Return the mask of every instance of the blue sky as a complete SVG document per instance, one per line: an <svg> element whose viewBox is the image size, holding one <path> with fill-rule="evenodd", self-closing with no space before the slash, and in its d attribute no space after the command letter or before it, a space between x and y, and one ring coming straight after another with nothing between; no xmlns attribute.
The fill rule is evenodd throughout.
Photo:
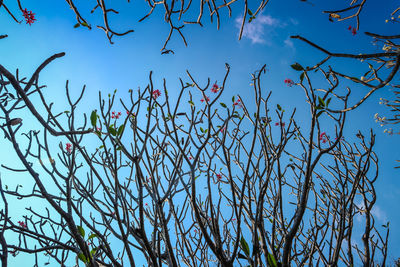
<svg viewBox="0 0 400 267"><path fill-rule="evenodd" d="M83 85L87 86L85 101L86 114L97 107L98 91L108 93L118 89L117 97L126 97L129 89L144 88L148 82L149 71L153 71L156 85L161 86L162 78L166 78L169 90L179 86L179 76L188 81L186 70L190 71L196 79L205 83L207 78L220 83L224 76L226 62L232 67L228 83L229 91L225 95L226 99L238 94L245 100L250 91L250 75L266 63L268 71L263 80L265 90L272 90L272 103L278 103L288 110L298 107L296 119L300 121L309 115L303 92L299 88L286 86L283 81L288 78L298 81L298 73L290 68L290 64L298 62L305 66L314 64L325 56L301 41L289 39L290 35L301 35L334 52L355 53L381 51L381 47L373 47L369 38L361 33L365 31L394 35L399 26L385 21L396 6L396 1L385 1L385 5L374 2L367 4L361 16L361 28L354 37L347 28L355 25L353 20L332 24L321 11L345 7L345 0L332 3L320 3L314 0L313 5L299 1L292 1L284 7L280 1L270 1L263 12L250 24L245 27L242 40L238 41L238 26L241 16L242 5L235 5L230 19L224 16L220 30L205 17L203 29L196 25L187 26L183 31L189 44L187 48L176 33L167 47L175 51L174 55L161 55L160 51L169 29L158 13L141 23L136 23L148 10L146 5L136 0L134 4L120 3L112 7L122 13L109 19L113 28L123 31L134 27L135 32L123 37L114 37L114 45L110 44L102 31L94 28L90 31L82 27L74 29L75 17L64 1L30 1L24 1L24 7L36 13L37 21L30 26L23 23L17 24L0 8L0 34L9 34L8 38L0 40L0 63L12 72L18 67L23 76L30 76L39 64L54 53L66 52L66 56L56 60L43 71L40 80L49 87L45 97L61 106L65 104L65 81L69 79L70 87L79 92ZM380 177L376 184L378 199L374 212L379 225L390 221L391 229L389 251L389 260L399 257L400 242L396 237L400 236L400 218L397 211L400 198L399 170L394 169L396 159L400 159L400 151L393 148L399 147L399 137L386 135L380 126L374 122L374 113L385 113L386 109L379 105L379 97L390 97L391 93L386 87L375 94L358 109L350 113L344 135L351 140L359 129L367 133L372 127L377 135L375 149L380 161ZM366 70L358 62L342 59L332 61L339 70L361 76ZM83 12L93 25L102 20L98 13ZM352 85L354 101L365 93L367 89ZM12 163L16 160L7 154L0 154L1 162ZM10 266L18 266L25 259L19 258L10 260ZM24 127L34 126L38 122L24 120ZM11 184L16 182L7 180L6 173L2 171L3 182ZM21 213L22 204L15 203L16 214ZM22 176L24 187L29 185L28 178ZM15 5L10 7L22 19ZM11 154L11 146L5 149Z"/></svg>

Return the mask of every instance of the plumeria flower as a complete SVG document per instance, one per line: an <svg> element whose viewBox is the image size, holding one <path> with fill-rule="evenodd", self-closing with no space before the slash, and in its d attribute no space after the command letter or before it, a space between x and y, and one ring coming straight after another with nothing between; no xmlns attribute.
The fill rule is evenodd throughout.
<svg viewBox="0 0 400 267"><path fill-rule="evenodd" d="M116 113L114 110L112 113L112 119L119 119L120 115L121 117L121 112Z"/></svg>
<svg viewBox="0 0 400 267"><path fill-rule="evenodd" d="M219 90L219 88L217 84L214 84L212 87L211 91L214 93L217 93Z"/></svg>
<svg viewBox="0 0 400 267"><path fill-rule="evenodd" d="M238 100L232 105L237 106L240 108L243 108L243 106L240 99L236 99Z"/></svg>
<svg viewBox="0 0 400 267"><path fill-rule="evenodd" d="M207 96L206 95L204 99L203 97L200 101L202 102L206 101L208 103L210 100L211 99Z"/></svg>
<svg viewBox="0 0 400 267"><path fill-rule="evenodd" d="M161 96L161 92L157 89L158 90L154 90L152 94L153 94L153 98L156 99L160 96Z"/></svg>
<svg viewBox="0 0 400 267"><path fill-rule="evenodd" d="M66 143L66 147L65 148L68 153L71 153L72 151L72 144L70 143Z"/></svg>
<svg viewBox="0 0 400 267"><path fill-rule="evenodd" d="M21 221L18 221L18 225L19 223L20 227L25 228L27 228L27 224L26 226L25 222Z"/></svg>
<svg viewBox="0 0 400 267"><path fill-rule="evenodd" d="M287 86L292 87L294 84L293 80L292 80L288 78L284 80L284 82Z"/></svg>
<svg viewBox="0 0 400 267"><path fill-rule="evenodd" d="M350 30L353 36L356 35L357 31L355 27L354 29L352 26L349 26L348 28L349 32Z"/></svg>
<svg viewBox="0 0 400 267"><path fill-rule="evenodd" d="M326 132L322 132L319 136L319 139L322 143L326 143L327 142L329 138L326 134Z"/></svg>
<svg viewBox="0 0 400 267"><path fill-rule="evenodd" d="M23 15L26 21L26 25L27 24L31 25L36 19L34 17L35 13L32 13L32 11L29 11L25 8L26 9L22 10Z"/></svg>

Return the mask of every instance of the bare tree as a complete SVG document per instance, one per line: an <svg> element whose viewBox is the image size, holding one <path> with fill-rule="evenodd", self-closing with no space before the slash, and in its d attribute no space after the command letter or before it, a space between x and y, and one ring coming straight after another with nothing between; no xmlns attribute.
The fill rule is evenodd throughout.
<svg viewBox="0 0 400 267"><path fill-rule="evenodd" d="M394 81L400 64L397 35L386 36L367 32L378 44L383 45L383 52L357 54L333 52L299 35L292 37L306 42L327 55L312 67L303 67L297 63L291 66L300 73L298 82L287 80L288 86L296 85L304 90L310 113L308 121L297 121L295 110L288 112L280 106L271 106L271 93L265 93L261 79L265 66L252 75L254 102L234 96L230 104L221 102L229 72L229 65L221 85L198 81L188 72L188 78L180 78L181 87L174 98L169 97L165 80L162 89L154 86L151 72L148 86L143 90L131 91L129 101L118 99L115 93L104 98L100 92L98 110L87 110L88 116L79 117L78 105L83 99L85 87L76 101L70 97L68 81L66 85L66 94L69 105L67 112L47 101L39 74L51 62L65 54L56 54L44 61L29 79L20 77L18 71L14 75L0 64L0 88L1 128L6 140L11 143L23 168L2 165L3 175L0 180L0 194L4 204L0 211L0 240L2 265L7 266L8 256L23 253L35 254L36 265L47 257L63 266L73 263L90 266L133 266L145 262L152 266L225 266L358 265L386 265L389 228L384 233L378 232L372 212L377 197L373 186L378 177L378 160L373 151L375 140L373 133L357 133L358 144L343 134L347 112L355 109L377 90L388 85L398 88ZM201 2L197 20L185 21L193 2L174 1L149 2L150 11L142 20L150 16L157 6L165 8L165 20L171 27L161 53L172 52L165 48L173 33L178 33L186 44L181 28L187 24L202 24L204 9L220 24L220 10L227 9L230 15L232 0L219 5L213 0ZM368 71L360 78L338 71L326 63L333 57L356 59L368 64ZM9 202L17 198L27 201L39 200L47 204L45 212L29 207L23 221L9 216ZM332 21L355 19L357 23L352 31L357 33L360 24L359 15L367 1L363 0L341 10L325 11ZM23 172L33 179L34 185L30 192L8 188L3 177L10 172ZM117 33L111 29L108 15L118 12L105 6L105 1L98 1L92 12L101 12L105 24L96 26L105 31L110 42L114 36L125 35L132 31ZM364 98L350 102L351 89L338 86L346 79L369 88ZM250 21L263 10L268 1L260 1L257 10L253 12L244 0L242 30L246 21ZM39 122L39 129L25 129L24 119L15 116L17 110L24 110ZM66 0L77 18L77 26L92 27L72 1ZM16 0L27 22L34 22L34 14L26 9ZM312 75L321 75L327 83L315 86ZM42 110L31 103L34 96L41 98ZM12 11L0 0L0 5L18 22ZM398 102L385 102L395 108ZM391 20L396 21L397 8ZM40 162L40 169L31 163ZM323 129L328 121L331 128ZM7 233L15 238L5 239Z"/></svg>
<svg viewBox="0 0 400 267"><path fill-rule="evenodd" d="M376 200L374 184L378 177L377 158L373 151L374 135L357 133L359 144L351 144L342 136L347 112L333 113L329 107L346 110L350 91L341 90L336 75L317 68L326 81L325 89L315 89L308 71L298 64L294 66L301 74L299 83L289 83L303 88L310 110L307 128L296 122L296 109L289 113L280 106L270 107L271 93L265 93L261 79L265 66L252 75L254 102L250 104L239 96L233 96L231 104L221 102L229 72L229 64L222 84L212 84L209 79L204 85L187 72L188 78L180 79L181 87L176 97L170 99L165 79L161 90L154 87L151 72L148 85L144 90L130 91L130 100L117 100L116 93L105 98L99 92L99 108L80 119L76 111L84 93L84 87L77 100L71 100L67 81L66 94L69 105L69 112L61 112L46 101L45 88L39 81L39 73L48 63L64 55L60 53L48 58L28 80L13 74L0 65L3 127L4 135L11 144L23 165L23 169L3 165L8 171L24 171L35 181L31 192L22 192L18 187L13 190L1 185L1 195L5 204L1 212L1 258L4 267L10 254L31 253L36 255L36 265L46 255L63 266L81 262L88 266L133 266L146 262L151 266L232 266L349 265L360 263L369 266L379 262L384 267L386 259L389 230L383 235L377 231L375 220L371 212ZM23 222L8 216L8 203L15 198L26 200L41 199L48 203L45 213L28 207ZM22 121L10 124L16 109L24 109L34 116L40 124L40 130L25 130ZM42 114L29 100L38 94L44 108ZM12 232L16 238L9 240L4 239L5 232ZM322 121L329 121L333 128L322 129ZM40 161L41 169L34 169L33 161ZM55 141L60 143L58 148L50 145ZM356 217L364 222L354 224ZM96 147L84 145L96 142ZM124 109L115 110L118 105Z"/></svg>
<svg viewBox="0 0 400 267"><path fill-rule="evenodd" d="M240 2L243 7L243 15L239 37L239 41L242 36L244 26L246 21L251 22L264 9L269 0L263 0L255 1L257 4L251 3L247 0L237 1L238 0L228 1L205 0L195 1L179 1L175 0L169 1L163 1L145 0L149 7L148 11L143 10L143 17L137 21L142 22L151 16L156 9L164 9L164 21L169 25L170 29L163 46L161 49L162 54L174 53L172 49L167 49L167 45L174 33L180 36L185 45L188 45L183 30L184 27L192 24L203 26L204 17L209 16L212 24L216 20L218 30L220 27L221 21L226 15L231 18L232 12L231 6L236 2ZM124 36L135 31L132 29L127 29L126 31L118 32L111 27L110 17L118 15L118 11L110 6L115 5L112 1L96 0L90 13L99 13L103 20L103 25L96 25L97 28L104 31L110 43L113 44L112 38L115 36ZM82 26L91 30L92 26L86 15L81 15L88 12L81 3L76 4L77 1L71 0L65 0L76 17L76 21L75 28ZM18 4L19 9L23 14L27 23L31 24L35 21L34 13L23 8L20 0L15 0ZM0 1L0 8L2 5L15 22L21 23L14 11L10 10L4 1ZM130 0L125 2L130 3Z"/></svg>

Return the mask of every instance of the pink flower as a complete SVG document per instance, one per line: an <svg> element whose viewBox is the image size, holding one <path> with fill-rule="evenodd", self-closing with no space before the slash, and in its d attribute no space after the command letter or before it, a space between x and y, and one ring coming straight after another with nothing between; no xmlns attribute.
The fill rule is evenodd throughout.
<svg viewBox="0 0 400 267"><path fill-rule="evenodd" d="M27 228L27 224L26 226L25 222L21 221L18 221L18 225L19 223L20 227L25 228Z"/></svg>
<svg viewBox="0 0 400 267"><path fill-rule="evenodd" d="M323 143L326 143L329 139L329 138L326 134L326 132L322 132L319 136L319 140Z"/></svg>
<svg viewBox="0 0 400 267"><path fill-rule="evenodd" d="M219 182L222 178L222 175L221 174L217 174L216 176Z"/></svg>
<svg viewBox="0 0 400 267"><path fill-rule="evenodd" d="M192 160L192 157L190 156L187 158L190 160Z"/></svg>
<svg viewBox="0 0 400 267"><path fill-rule="evenodd" d="M210 99L207 95L204 100L204 98L203 98L199 101L203 102L206 101L207 103L211 100Z"/></svg>
<svg viewBox="0 0 400 267"><path fill-rule="evenodd" d="M353 36L356 35L357 31L356 28L352 28L352 26L349 26L348 28L349 32L350 30Z"/></svg>
<svg viewBox="0 0 400 267"><path fill-rule="evenodd" d="M287 79L284 80L284 82L287 86L292 87L294 84L293 80L287 78Z"/></svg>
<svg viewBox="0 0 400 267"><path fill-rule="evenodd" d="M111 115L112 119L119 119L120 115L121 117L121 112L115 113L115 111L112 112L112 117Z"/></svg>
<svg viewBox="0 0 400 267"><path fill-rule="evenodd" d="M65 148L68 153L71 153L72 151L72 144L70 143L66 143L66 147Z"/></svg>
<svg viewBox="0 0 400 267"><path fill-rule="evenodd" d="M154 90L152 94L153 94L153 98L156 99L160 96L161 96L161 92L157 89L158 90Z"/></svg>
<svg viewBox="0 0 400 267"><path fill-rule="evenodd" d="M241 99L237 99L237 101L232 105L237 106L240 108L243 108L243 106L240 100Z"/></svg>
<svg viewBox="0 0 400 267"><path fill-rule="evenodd" d="M25 8L26 9L22 10L23 15L26 21L26 25L27 24L31 25L36 19L34 17L35 13L32 13L32 11L29 11Z"/></svg>
<svg viewBox="0 0 400 267"><path fill-rule="evenodd" d="M211 90L213 93L217 93L219 90L219 88L217 84L214 84Z"/></svg>

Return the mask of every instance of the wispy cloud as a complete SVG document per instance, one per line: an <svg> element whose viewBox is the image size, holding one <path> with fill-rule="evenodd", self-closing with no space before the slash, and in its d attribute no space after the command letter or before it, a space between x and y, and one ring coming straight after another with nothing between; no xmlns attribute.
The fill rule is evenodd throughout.
<svg viewBox="0 0 400 267"><path fill-rule="evenodd" d="M271 33L275 28L283 26L279 20L272 17L273 16L260 14L250 23L246 22L244 26L243 31L242 37L250 39L253 44L257 44L270 43L270 41L264 36ZM235 19L236 27L240 30L241 25L242 23L243 17L239 17Z"/></svg>
<svg viewBox="0 0 400 267"><path fill-rule="evenodd" d="M379 221L382 223L386 223L388 220L385 211L381 209L381 207L375 204L372 209L371 212L374 217Z"/></svg>
<svg viewBox="0 0 400 267"><path fill-rule="evenodd" d="M285 47L286 46L290 48L294 49L294 45L293 42L289 36L284 40Z"/></svg>
<svg viewBox="0 0 400 267"><path fill-rule="evenodd" d="M387 223L388 219L386 213L379 205L375 204L372 209L371 212L371 213L378 222L383 223ZM363 220L363 215L358 214L356 217L356 219L358 222L362 222ZM364 205L361 201L361 203L357 205L359 209L364 209Z"/></svg>

